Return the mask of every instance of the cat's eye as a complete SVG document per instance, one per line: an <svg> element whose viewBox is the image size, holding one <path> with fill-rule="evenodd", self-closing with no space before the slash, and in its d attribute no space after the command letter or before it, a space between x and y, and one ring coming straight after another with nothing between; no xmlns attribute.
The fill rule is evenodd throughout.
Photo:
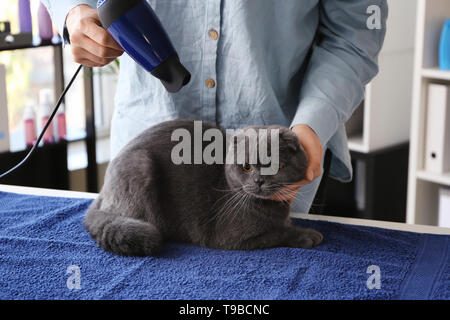
<svg viewBox="0 0 450 320"><path fill-rule="evenodd" d="M247 173L252 171L253 170L253 166L252 165L248 163L244 163L242 166L242 170L245 172L247 172Z"/></svg>

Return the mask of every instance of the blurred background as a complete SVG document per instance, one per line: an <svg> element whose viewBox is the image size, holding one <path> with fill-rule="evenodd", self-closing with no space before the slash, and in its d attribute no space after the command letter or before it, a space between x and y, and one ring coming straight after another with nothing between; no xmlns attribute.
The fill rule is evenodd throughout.
<svg viewBox="0 0 450 320"><path fill-rule="evenodd" d="M77 64L72 61L70 47L63 48L60 38L55 29L50 40L40 39L38 10L39 12L40 0L29 0L30 6L32 35L31 39L16 39L15 44L8 45L5 40L6 32L2 33L3 47L0 43L0 62L5 68L5 81L7 104L0 107L8 111L1 116L8 115L9 145L1 150L11 152L9 158L14 159L27 148L25 133L26 117L30 117L30 109L34 114L36 130L40 132L44 110L41 105L42 96L46 90L51 90L52 97L50 104L52 109L57 98L76 70ZM66 125L66 136L57 142L57 127L53 125L55 146L59 144L60 150L67 149L67 177L62 177L58 183L43 180L36 176L30 176L31 169L22 171L24 177L10 182L15 184L51 187L83 191L96 191L98 186L89 188L85 171L88 166L87 142L95 136L96 152L95 157L98 161L100 181L109 159L109 128L114 106L114 94L118 71L117 63L101 68L83 69L82 81L77 80L66 96L64 106L64 113ZM19 0L4 0L1 5L0 20L9 23L9 34L20 35L19 8ZM94 120L95 132L89 132L86 127L90 120ZM86 111L92 108L91 118L87 120ZM56 151L49 146L48 158ZM108 85L108 94L103 90Z"/></svg>

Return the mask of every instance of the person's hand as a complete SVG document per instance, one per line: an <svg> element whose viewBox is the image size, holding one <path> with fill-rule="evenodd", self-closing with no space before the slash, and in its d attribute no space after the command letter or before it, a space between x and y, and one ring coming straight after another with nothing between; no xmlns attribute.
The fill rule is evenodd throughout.
<svg viewBox="0 0 450 320"><path fill-rule="evenodd" d="M301 144L304 149L309 160L309 163L306 172L306 177L305 179L287 187L283 188L283 192L274 195L272 200L283 200L288 201L292 204L295 196L301 188L303 186L312 183L314 180L322 175L322 170L323 148L321 143L317 135L309 126L301 124L293 127L292 130L298 137Z"/></svg>
<svg viewBox="0 0 450 320"><path fill-rule="evenodd" d="M308 167L306 171L306 184L311 183L317 178L322 175L322 170L323 148L318 136L308 125L302 125L297 125L292 128L292 130L297 136L301 144L304 149L309 160Z"/></svg>
<svg viewBox="0 0 450 320"><path fill-rule="evenodd" d="M105 29L103 29L96 10L87 5L79 5L70 11L66 19L66 24L70 39L72 52L74 61L88 67L101 67L108 64L123 54L123 50Z"/></svg>

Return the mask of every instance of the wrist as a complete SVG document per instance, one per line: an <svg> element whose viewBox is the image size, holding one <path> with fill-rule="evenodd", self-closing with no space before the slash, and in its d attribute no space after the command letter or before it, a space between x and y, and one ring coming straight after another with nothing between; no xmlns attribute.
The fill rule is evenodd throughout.
<svg viewBox="0 0 450 320"><path fill-rule="evenodd" d="M298 135L301 133L305 134L303 133L307 132L313 134L318 138L318 134L316 133L314 129L312 129L309 125L305 124L298 124L291 127L291 130Z"/></svg>

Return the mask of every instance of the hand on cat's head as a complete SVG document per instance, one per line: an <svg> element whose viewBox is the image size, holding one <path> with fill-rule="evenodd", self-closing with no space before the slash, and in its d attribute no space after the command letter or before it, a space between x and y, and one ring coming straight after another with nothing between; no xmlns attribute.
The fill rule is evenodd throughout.
<svg viewBox="0 0 450 320"><path fill-rule="evenodd" d="M306 171L306 177L294 184L286 187L282 199L288 201L292 204L295 196L303 186L312 183L314 180L322 175L322 170L323 148L321 143L316 133L308 126L303 124L294 126L291 130L295 133L299 140L301 145L305 151L309 162ZM276 198L271 200L277 200Z"/></svg>
<svg viewBox="0 0 450 320"><path fill-rule="evenodd" d="M233 143L234 149L229 148L227 157L233 154L230 150L234 150L234 158L237 161L226 165L226 176L229 184L233 189L242 191L254 197L279 201L288 201L294 196L293 189L296 189L299 182L306 180L306 170L308 166L308 158L296 134L288 128L279 126L270 126L268 127L249 127L237 134ZM245 161L239 161L237 154L240 148L238 141L249 141L245 145ZM250 130L256 131L258 135L258 141L249 139ZM269 162L264 162L261 153L262 150L267 150L268 154ZM252 162L250 154L257 154L257 161ZM274 136L278 137L277 142L273 141ZM266 133L261 136L261 132Z"/></svg>

